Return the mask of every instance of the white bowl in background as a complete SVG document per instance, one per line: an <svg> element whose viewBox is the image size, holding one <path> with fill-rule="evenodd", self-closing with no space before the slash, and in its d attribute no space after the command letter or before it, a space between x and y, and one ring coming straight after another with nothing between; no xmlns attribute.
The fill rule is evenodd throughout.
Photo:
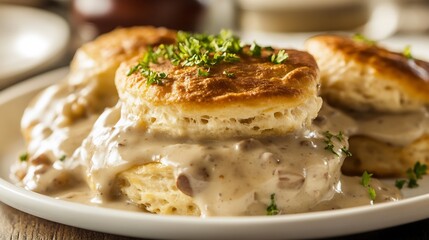
<svg viewBox="0 0 429 240"><path fill-rule="evenodd" d="M48 67L60 58L64 54L69 40L70 34L68 24L61 17L49 12L28 7L0 4L0 88L5 86L21 78L28 76Z"/></svg>

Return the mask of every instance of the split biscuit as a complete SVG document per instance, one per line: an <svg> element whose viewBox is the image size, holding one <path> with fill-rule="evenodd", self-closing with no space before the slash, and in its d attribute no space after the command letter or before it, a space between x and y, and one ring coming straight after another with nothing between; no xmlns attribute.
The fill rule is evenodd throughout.
<svg viewBox="0 0 429 240"><path fill-rule="evenodd" d="M141 124L157 131L166 131L176 136L204 136L219 137L242 136L278 135L288 133L311 124L311 120L315 118L321 106L321 99L318 95L318 67L312 56L305 52L294 50L285 50L289 57L283 64L274 64L265 58L253 58L245 54L241 54L241 60L234 63L221 63L210 68L210 76L204 77L198 76L196 67L188 67L184 68L172 65L168 60L150 67L155 71L162 71L168 74L162 85L152 84L147 84L145 77L141 74L127 74L138 59L134 59L121 65L117 72L116 83L120 99L124 104L123 108ZM235 74L233 78L226 76L223 72L229 72Z"/></svg>
<svg viewBox="0 0 429 240"><path fill-rule="evenodd" d="M347 36L321 35L310 38L306 42L306 48L316 59L320 67L322 84L321 91L322 97L330 104L354 115L359 115L392 116L396 117L427 108L429 104L429 63L424 61L408 57L401 53L393 52L383 48L368 40L356 40ZM429 164L429 131L425 130L420 136L405 144L393 144L383 140L363 135L358 132L354 133L349 140L352 156L346 159L342 168L345 173L351 175L359 175L366 170L380 177L405 176L407 169L414 166L417 161L423 164ZM429 122L427 115L423 121ZM427 125L422 122L418 127Z"/></svg>
<svg viewBox="0 0 429 240"><path fill-rule="evenodd" d="M233 137L257 137L283 135L307 127L317 115L321 106L321 99L318 95L319 77L318 67L313 57L305 52L294 50L286 50L289 56L283 64L274 64L265 58L253 58L245 54L240 55L241 60L233 63L221 63L210 68L210 76L198 76L196 67L177 67L166 61L151 65L151 70L167 72L168 76L161 85L147 83L145 77L139 73L129 75L129 70L136 64L137 58L121 65L117 72L116 83L122 105L122 116L128 116L130 120L152 131L164 132L175 137L218 139ZM158 162L146 163L122 172L118 175L122 193L145 210L154 213L200 216L200 210L194 200L179 181L183 180L175 177L173 168ZM225 72L234 73L234 78L226 77Z"/></svg>

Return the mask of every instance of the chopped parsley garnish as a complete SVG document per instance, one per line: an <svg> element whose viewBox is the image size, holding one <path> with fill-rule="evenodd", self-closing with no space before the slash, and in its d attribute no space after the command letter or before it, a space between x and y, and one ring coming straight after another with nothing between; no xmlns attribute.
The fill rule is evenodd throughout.
<svg viewBox="0 0 429 240"><path fill-rule="evenodd" d="M149 69L146 69L140 72L147 78L147 84L150 85L156 83L154 84L162 85L162 79L165 79L167 76L167 74L163 72L156 72Z"/></svg>
<svg viewBox="0 0 429 240"><path fill-rule="evenodd" d="M328 131L324 132L325 139L324 141L326 145L324 149L331 152L336 155L339 156L339 155L334 149L334 145L332 141L332 138L334 135Z"/></svg>
<svg viewBox="0 0 429 240"><path fill-rule="evenodd" d="M19 160L22 162L29 160L28 159L28 154L29 153L25 152L23 153L19 156Z"/></svg>
<svg viewBox="0 0 429 240"><path fill-rule="evenodd" d="M243 47L240 39L233 35L231 31L222 30L218 35L198 34L194 34L180 31L177 35L177 39L175 44L170 45L160 44L155 51L150 48L143 56L137 65L132 67L127 74L127 77L139 71L147 80L147 84L156 84L161 85L164 79L168 77L167 73L157 72L150 69L151 63L155 64L162 60L169 60L173 65L183 67L190 67L194 66L198 67L197 72L198 76L209 76L211 67L217 64L224 63L232 63L240 60L239 54L243 53ZM284 50L280 50L277 54L272 54L270 59L274 63L278 64L283 62L288 58L288 54ZM250 47L248 54L254 57L262 57L262 47L254 43ZM230 74L225 74L229 77L234 77ZM273 51L271 47L263 49L269 49Z"/></svg>
<svg viewBox="0 0 429 240"><path fill-rule="evenodd" d="M261 55L261 49L262 51L261 45L260 47L257 43L256 45L256 41L255 43L254 41L250 47L250 55L254 57L260 57Z"/></svg>
<svg viewBox="0 0 429 240"><path fill-rule="evenodd" d="M368 38L362 34L358 33L356 33L352 38L353 40L364 43L370 45L375 45L377 42Z"/></svg>
<svg viewBox="0 0 429 240"><path fill-rule="evenodd" d="M231 72L227 72L226 70L222 72L224 73L223 74L227 76L229 78L234 78L235 76L235 74Z"/></svg>
<svg viewBox="0 0 429 240"><path fill-rule="evenodd" d="M368 193L370 197L370 198L373 202L376 198L376 193L374 188L370 187L368 187Z"/></svg>
<svg viewBox="0 0 429 240"><path fill-rule="evenodd" d="M402 189L405 184L407 183L407 187L410 188L415 188L419 186L417 182L420 178L421 180L424 175L426 175L427 169L427 165L425 164L421 164L420 162L416 162L413 168L411 168L407 169L406 174L408 179L400 179L396 180L395 185L398 189Z"/></svg>
<svg viewBox="0 0 429 240"><path fill-rule="evenodd" d="M206 77L209 76L209 71L207 70L208 71L199 68L198 71L198 76Z"/></svg>
<svg viewBox="0 0 429 240"><path fill-rule="evenodd" d="M405 184L407 181L408 180L402 179L398 179L395 181L395 185L398 189L402 189Z"/></svg>
<svg viewBox="0 0 429 240"><path fill-rule="evenodd" d="M331 152L336 155L339 156L339 154L334 150L334 146L333 142L329 140L325 140L326 145L324 149Z"/></svg>
<svg viewBox="0 0 429 240"><path fill-rule="evenodd" d="M288 55L285 51L286 50L280 50L277 54L273 54L271 57L270 61L276 64L280 64L284 62L289 56Z"/></svg>
<svg viewBox="0 0 429 240"><path fill-rule="evenodd" d="M376 196L376 193L374 188L370 186L371 178L373 174L370 174L366 171L365 170L362 176L361 183L366 189L367 187L368 193L369 195L371 200L375 200Z"/></svg>
<svg viewBox="0 0 429 240"><path fill-rule="evenodd" d="M426 175L427 169L427 165L425 164L421 164L420 162L416 162L413 169L414 177L415 175L417 179L422 179L423 176Z"/></svg>
<svg viewBox="0 0 429 240"><path fill-rule="evenodd" d="M147 78L146 83L149 85L156 83L154 84L162 85L162 79L165 79L167 76L167 74L163 72L159 72L153 71L150 68L150 63L156 63L157 61L158 55L153 52L152 48L149 48L147 52L142 58L139 62L138 64L131 68L127 74L127 76L129 76L138 71L144 76Z"/></svg>
<svg viewBox="0 0 429 240"><path fill-rule="evenodd" d="M64 161L66 159L66 155L62 155L59 159L60 161Z"/></svg>
<svg viewBox="0 0 429 240"><path fill-rule="evenodd" d="M274 47L273 49L271 46L267 46L262 49L272 52L274 51Z"/></svg>
<svg viewBox="0 0 429 240"><path fill-rule="evenodd" d="M276 204L275 199L275 193L272 193L270 197L271 198L271 202L269 206L267 207L266 212L267 210L267 215L278 215L279 213L279 211Z"/></svg>
<svg viewBox="0 0 429 240"><path fill-rule="evenodd" d="M352 154L349 149L348 149L344 146L340 149L347 157L351 157L352 155Z"/></svg>
<svg viewBox="0 0 429 240"><path fill-rule="evenodd" d="M404 48L403 53L403 55L408 59L413 59L413 56L411 51L411 47L412 46L408 45Z"/></svg>
<svg viewBox="0 0 429 240"><path fill-rule="evenodd" d="M323 133L323 134L325 138L324 141L326 145L324 149L338 156L339 156L339 153L335 150L335 146L333 142L333 139L337 139L338 141L343 142L344 140L344 136L341 130L337 135L335 135L328 131L327 131ZM342 146L339 150L347 156L349 157L353 155L352 154L345 146Z"/></svg>
<svg viewBox="0 0 429 240"><path fill-rule="evenodd" d="M370 183L371 178L373 174L370 174L366 171L365 171L362 176L361 183L364 187L368 187Z"/></svg>
<svg viewBox="0 0 429 240"><path fill-rule="evenodd" d="M339 140L337 141L344 141L344 136L342 132L343 131L338 131L340 132L336 135L333 136Z"/></svg>

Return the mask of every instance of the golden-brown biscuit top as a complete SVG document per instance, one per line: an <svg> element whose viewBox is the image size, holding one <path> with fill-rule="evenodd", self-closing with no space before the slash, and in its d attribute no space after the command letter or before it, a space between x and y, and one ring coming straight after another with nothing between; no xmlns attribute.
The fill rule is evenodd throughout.
<svg viewBox="0 0 429 240"><path fill-rule="evenodd" d="M318 77L318 67L313 57L304 51L290 50L285 50L289 57L282 64L275 64L269 61L267 53L263 52L262 57L251 57L246 54L240 54L240 61L232 63L220 63L210 68L210 75L206 77L197 75L197 67L181 67L172 65L168 60L158 64L151 64L150 68L155 71L161 71L169 74L162 85L148 85L144 76L138 72L127 76L128 70L136 64L137 58L119 67L116 78L116 82L119 92L127 92L135 96L142 96L148 102L155 105L162 104L168 104L217 106L229 103L251 103L268 104L260 99L270 100L279 99L292 105L298 105L308 97L317 95ZM228 77L225 73L233 73L235 77Z"/></svg>
<svg viewBox="0 0 429 240"><path fill-rule="evenodd" d="M374 43L369 43L365 41L356 40L350 37L333 35L321 35L310 38L308 41L314 42L318 42L332 51L343 55L345 61L354 61L360 64L370 66L376 70L375 74L382 77L384 79L397 82L403 90L412 96L429 103L429 64L428 62L413 58L409 59L404 54L390 51L379 46Z"/></svg>
<svg viewBox="0 0 429 240"><path fill-rule="evenodd" d="M175 42L176 32L165 28L157 28L149 26L140 26L142 27L120 28L109 33L102 35L93 41L85 44L78 50L77 55L81 54L85 54L86 58L88 58L106 65L111 62L116 62L126 60L132 57L139 55L146 50L148 46L155 46L161 44L171 44ZM72 62L72 69L77 68L79 64L85 65L85 63Z"/></svg>

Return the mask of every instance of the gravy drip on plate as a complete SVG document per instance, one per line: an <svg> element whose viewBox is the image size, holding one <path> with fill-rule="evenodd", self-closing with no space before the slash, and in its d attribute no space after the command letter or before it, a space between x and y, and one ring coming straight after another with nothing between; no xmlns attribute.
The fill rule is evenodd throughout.
<svg viewBox="0 0 429 240"><path fill-rule="evenodd" d="M28 161L13 166L14 177L18 178L27 189L39 192L55 192L60 188L64 188L74 184L75 181L80 181L79 173L82 167L79 161L69 161L77 148L81 145L82 141L88 134L97 118L103 111L105 107L114 105L118 98L117 95L108 94L104 94L102 88L98 82L94 81L87 84L73 85L65 82L51 86L38 95L29 105L25 111L21 123L22 132L27 141L27 152L30 157Z"/></svg>

